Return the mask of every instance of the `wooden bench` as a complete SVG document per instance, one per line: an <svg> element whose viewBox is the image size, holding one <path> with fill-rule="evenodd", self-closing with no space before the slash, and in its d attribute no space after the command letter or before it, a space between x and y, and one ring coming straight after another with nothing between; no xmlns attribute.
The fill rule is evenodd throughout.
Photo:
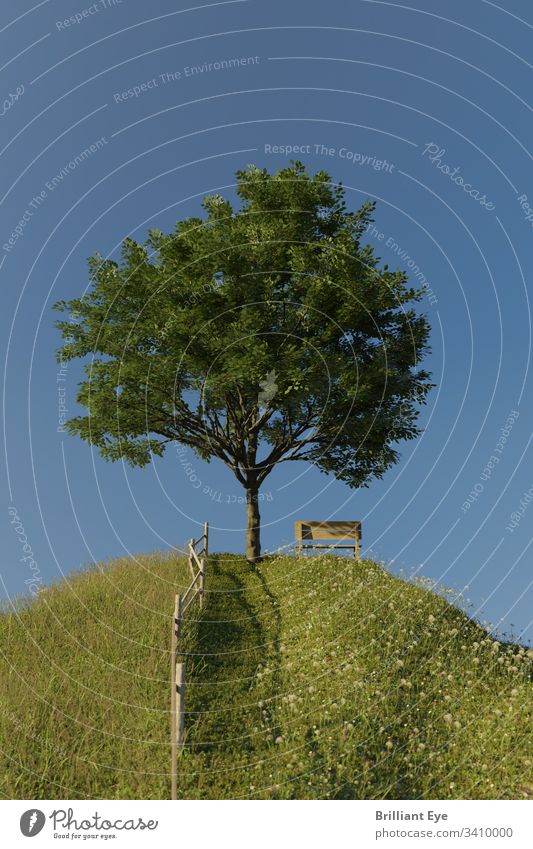
<svg viewBox="0 0 533 849"><path fill-rule="evenodd" d="M310 521L295 521L295 537L298 547L298 557L302 556L303 549L323 548L332 549L353 549L355 560L360 558L360 544L362 537L362 527L360 521L330 521L326 522ZM342 544L324 544L315 540L342 540ZM304 543L304 540L311 540L311 543Z"/></svg>

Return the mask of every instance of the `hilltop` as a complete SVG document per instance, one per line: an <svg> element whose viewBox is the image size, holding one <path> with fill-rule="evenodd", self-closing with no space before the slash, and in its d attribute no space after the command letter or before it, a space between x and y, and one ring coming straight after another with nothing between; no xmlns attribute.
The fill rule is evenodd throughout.
<svg viewBox="0 0 533 849"><path fill-rule="evenodd" d="M533 653L518 645L499 643L426 581L403 581L374 562L332 557L268 557L255 568L236 555L213 555L208 559L206 603L202 615L194 605L184 633L188 665L186 748L179 761L178 798L423 798L531 798L533 758L531 688ZM186 561L159 553L105 564L74 575L0 615L0 793L7 798L169 798L169 639L173 596L190 583Z"/></svg>

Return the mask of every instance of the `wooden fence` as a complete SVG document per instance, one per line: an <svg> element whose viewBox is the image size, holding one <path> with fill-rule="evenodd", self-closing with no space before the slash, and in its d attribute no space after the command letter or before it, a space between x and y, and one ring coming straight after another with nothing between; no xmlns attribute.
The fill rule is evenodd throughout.
<svg viewBox="0 0 533 849"><path fill-rule="evenodd" d="M204 606L205 584L206 575L205 568L205 560L208 554L208 522L204 526L204 533L197 539L191 539L188 543L188 560L192 581L185 593L176 595L171 630L171 797L174 801L177 797L177 756L183 750L185 727L185 713L186 663L180 650L184 614L198 596L201 610Z"/></svg>

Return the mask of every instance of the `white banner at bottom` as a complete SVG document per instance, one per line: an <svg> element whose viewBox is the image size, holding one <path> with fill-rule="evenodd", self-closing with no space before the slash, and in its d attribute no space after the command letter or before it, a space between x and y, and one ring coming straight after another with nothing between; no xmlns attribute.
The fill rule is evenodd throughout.
<svg viewBox="0 0 533 849"><path fill-rule="evenodd" d="M187 847L198 849L230 846L234 849L284 849L340 847L344 849L366 849L370 847L435 847L507 847L511 849L530 849L533 845L533 801L371 801L86 801L0 801L3 846L28 846L28 841L35 838L35 847L85 845L128 847Z"/></svg>

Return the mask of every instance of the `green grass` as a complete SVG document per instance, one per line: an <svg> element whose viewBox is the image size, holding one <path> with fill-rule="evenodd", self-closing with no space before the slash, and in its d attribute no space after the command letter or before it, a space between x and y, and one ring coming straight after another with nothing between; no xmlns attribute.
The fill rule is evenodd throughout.
<svg viewBox="0 0 533 849"><path fill-rule="evenodd" d="M426 582L403 581L372 562L330 557L269 557L254 569L238 556L220 555L208 559L206 604L201 618L197 604L190 608L183 645L187 654L186 747L179 759L178 797L187 798L425 798L530 798L533 794L532 676L533 653L518 645L499 643ZM160 553L121 561L81 573L0 615L0 794L7 798L170 798L169 680L170 619L174 594L190 583L186 563Z"/></svg>

